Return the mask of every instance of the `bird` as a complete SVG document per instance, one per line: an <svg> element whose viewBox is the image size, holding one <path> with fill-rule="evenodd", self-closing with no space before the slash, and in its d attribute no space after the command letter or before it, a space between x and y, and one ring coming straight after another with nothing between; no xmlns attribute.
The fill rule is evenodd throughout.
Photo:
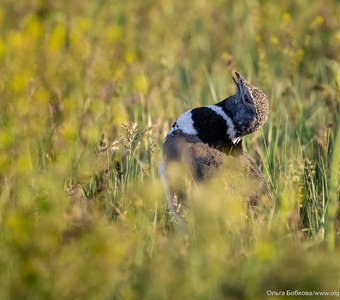
<svg viewBox="0 0 340 300"><path fill-rule="evenodd" d="M272 197L268 183L254 160L243 150L242 141L245 136L253 133L262 127L267 120L269 111L268 98L264 92L257 87L250 84L240 73L236 72L232 79L236 88L236 93L215 104L190 109L181 114L173 124L162 143L162 158L158 169L165 193L169 208L178 222L182 222L181 209L184 197L178 189L172 187L169 178L172 172L181 172L180 180L183 184L184 174L181 169L171 169L171 164L176 163L186 168L194 182L205 182L217 176L221 176L221 172L228 170L228 177L232 178L238 174L251 179L256 182L254 191L249 193L247 201L250 208L255 209L261 206L271 211L273 207Z"/></svg>

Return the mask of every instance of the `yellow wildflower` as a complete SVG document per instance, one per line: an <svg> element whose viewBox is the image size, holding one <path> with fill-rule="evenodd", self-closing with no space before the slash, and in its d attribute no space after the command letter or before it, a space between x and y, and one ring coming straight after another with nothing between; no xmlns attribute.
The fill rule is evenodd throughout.
<svg viewBox="0 0 340 300"><path fill-rule="evenodd" d="M270 39L270 43L274 45L278 45L279 43L279 39L275 36L271 36Z"/></svg>
<svg viewBox="0 0 340 300"><path fill-rule="evenodd" d="M316 17L314 21L317 25L321 25L324 21L324 18L321 16L316 16Z"/></svg>
<svg viewBox="0 0 340 300"><path fill-rule="evenodd" d="M134 86L137 91L142 93L146 93L149 84L147 78L143 75L145 74L140 74L142 75L137 76L134 82Z"/></svg>
<svg viewBox="0 0 340 300"><path fill-rule="evenodd" d="M291 20L291 16L289 12L284 12L283 17L282 15L283 21L287 22Z"/></svg>

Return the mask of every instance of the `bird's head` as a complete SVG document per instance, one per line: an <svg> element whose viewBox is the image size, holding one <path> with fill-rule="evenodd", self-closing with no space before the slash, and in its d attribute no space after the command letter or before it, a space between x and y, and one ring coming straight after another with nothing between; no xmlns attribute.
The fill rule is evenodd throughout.
<svg viewBox="0 0 340 300"><path fill-rule="evenodd" d="M235 95L232 97L233 101L227 102L233 115L233 120L234 124L242 136L254 132L257 130L266 122L268 115L268 99L266 95L258 88L249 83L245 80L243 76L236 72L235 71L236 78L232 77L237 90Z"/></svg>

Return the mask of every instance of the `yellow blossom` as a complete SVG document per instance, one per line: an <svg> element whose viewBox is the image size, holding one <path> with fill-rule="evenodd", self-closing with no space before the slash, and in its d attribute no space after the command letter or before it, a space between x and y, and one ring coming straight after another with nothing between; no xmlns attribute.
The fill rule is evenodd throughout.
<svg viewBox="0 0 340 300"><path fill-rule="evenodd" d="M51 50L56 50L61 48L64 42L65 36L65 28L60 24L58 24L54 29L49 38L48 43L48 48Z"/></svg>
<svg viewBox="0 0 340 300"><path fill-rule="evenodd" d="M0 41L0 58L4 56L5 52L5 44L3 40L1 38Z"/></svg>
<svg viewBox="0 0 340 300"><path fill-rule="evenodd" d="M136 55L134 51L132 50L127 50L124 54L124 58L127 64L128 62L128 64L131 63L136 60Z"/></svg>
<svg viewBox="0 0 340 300"><path fill-rule="evenodd" d="M321 25L324 21L324 18L321 16L316 16L316 17L314 21L317 25Z"/></svg>
<svg viewBox="0 0 340 300"><path fill-rule="evenodd" d="M35 15L33 18L32 16L28 22L27 27L27 35L32 39L36 39L40 37L42 33L42 30L41 25L39 21Z"/></svg>
<svg viewBox="0 0 340 300"><path fill-rule="evenodd" d="M134 86L137 91L142 93L146 93L149 84L147 78L143 75L145 74L142 74L136 77L134 82Z"/></svg>
<svg viewBox="0 0 340 300"><path fill-rule="evenodd" d="M287 22L291 20L291 16L289 12L284 12L283 17L282 15L283 21Z"/></svg>
<svg viewBox="0 0 340 300"><path fill-rule="evenodd" d="M274 45L278 45L279 43L279 39L275 36L271 36L270 39L270 43Z"/></svg>
<svg viewBox="0 0 340 300"><path fill-rule="evenodd" d="M224 61L228 61L231 57L231 55L227 52L223 52L221 56L222 60Z"/></svg>
<svg viewBox="0 0 340 300"><path fill-rule="evenodd" d="M32 169L32 165L30 153L27 151L23 151L17 159L16 162L16 170L22 175L28 175Z"/></svg>
<svg viewBox="0 0 340 300"><path fill-rule="evenodd" d="M74 99L70 98L65 98L63 102L64 106L64 108L66 112L71 111L73 110L75 106L74 101Z"/></svg>
<svg viewBox="0 0 340 300"><path fill-rule="evenodd" d="M42 87L39 87L35 92L35 98L38 102L42 104L43 103L47 103L49 99L49 95L46 89Z"/></svg>
<svg viewBox="0 0 340 300"><path fill-rule="evenodd" d="M0 148L5 148L11 144L13 142L14 138L12 131L8 129L2 129L0 132Z"/></svg>
<svg viewBox="0 0 340 300"><path fill-rule="evenodd" d="M22 71L22 72L15 74L14 75L12 79L11 84L12 89L16 92L19 92L24 91L30 78L31 74L27 71Z"/></svg>
<svg viewBox="0 0 340 300"><path fill-rule="evenodd" d="M20 49L18 50L23 51L25 48L26 50L26 42L22 33L18 31L10 31L8 34L8 46L15 49Z"/></svg>
<svg viewBox="0 0 340 300"><path fill-rule="evenodd" d="M274 257L275 253L275 250L273 244L266 242L262 242L258 244L257 243L255 251L258 257L263 260L270 260Z"/></svg>
<svg viewBox="0 0 340 300"><path fill-rule="evenodd" d="M69 120L65 121L62 127L61 132L62 136L67 140L73 140L76 138L77 134L78 127L75 121L73 120Z"/></svg>
<svg viewBox="0 0 340 300"><path fill-rule="evenodd" d="M108 40L110 42L114 42L118 40L122 37L122 31L120 26L116 25L112 25L107 27L105 31L105 36Z"/></svg>
<svg viewBox="0 0 340 300"><path fill-rule="evenodd" d="M302 49L298 49L296 53L295 52L295 56L297 60L297 61L301 61L304 57L304 50Z"/></svg>
<svg viewBox="0 0 340 300"><path fill-rule="evenodd" d="M85 17L79 17L77 20L77 28L83 32L85 32L89 30L91 26L89 19Z"/></svg>

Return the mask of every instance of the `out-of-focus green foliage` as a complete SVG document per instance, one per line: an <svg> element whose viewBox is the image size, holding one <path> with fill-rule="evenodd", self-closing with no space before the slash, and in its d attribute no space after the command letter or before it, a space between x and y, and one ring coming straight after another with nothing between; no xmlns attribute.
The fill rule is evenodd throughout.
<svg viewBox="0 0 340 300"><path fill-rule="evenodd" d="M338 220L334 223L339 201L340 103L340 6L338 0L318 1L233 1L229 0L197 1L146 0L142 1L87 0L77 1L28 0L24 1L2 0L0 6L0 292L1 299L232 299L266 297L266 290L334 291L340 286L339 277ZM186 109L215 102L234 92L230 76L235 69L268 94L270 101L270 117L262 131L245 138L246 149L261 165L273 191L277 210L269 225L246 219L236 199L223 199L224 191L220 186L191 187L192 212L186 229L176 226L168 212L157 174L161 142L174 119Z"/></svg>

